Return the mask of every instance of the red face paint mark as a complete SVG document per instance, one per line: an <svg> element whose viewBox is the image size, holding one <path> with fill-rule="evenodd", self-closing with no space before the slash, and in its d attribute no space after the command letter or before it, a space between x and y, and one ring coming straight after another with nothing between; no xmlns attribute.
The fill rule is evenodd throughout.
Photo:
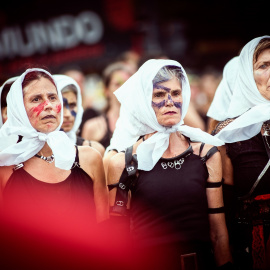
<svg viewBox="0 0 270 270"><path fill-rule="evenodd" d="M32 109L30 109L34 112L32 113L36 113L36 116L40 116L39 115L44 109L44 108L48 103L48 101L46 101L40 104L36 107L35 107Z"/></svg>
<svg viewBox="0 0 270 270"><path fill-rule="evenodd" d="M60 103L59 105L56 106L56 113L59 113L60 112L62 107Z"/></svg>

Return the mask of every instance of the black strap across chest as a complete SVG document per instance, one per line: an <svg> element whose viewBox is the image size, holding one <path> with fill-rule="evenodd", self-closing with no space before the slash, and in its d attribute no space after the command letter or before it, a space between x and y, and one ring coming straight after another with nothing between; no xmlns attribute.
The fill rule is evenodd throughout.
<svg viewBox="0 0 270 270"><path fill-rule="evenodd" d="M215 153L219 151L217 147L215 146L213 147L209 150L205 156L201 157L201 160L204 162L202 163L206 163L207 160L212 157ZM202 143L200 147L199 154L200 157L201 155L201 153L205 144L206 143Z"/></svg>
<svg viewBox="0 0 270 270"><path fill-rule="evenodd" d="M126 163L125 169L122 174L119 180L119 182L114 184L108 185L109 189L110 190L116 187L117 187L115 202L114 206L111 207L110 212L113 213L117 213L123 215L128 215L127 205L128 199L128 194L129 190L133 188L135 186L137 178L136 175L137 168L138 166L137 157L136 155L132 155L133 150L133 146L127 148L125 154L125 165Z"/></svg>
<svg viewBox="0 0 270 270"><path fill-rule="evenodd" d="M268 145L268 138L270 135L267 131L266 134L262 135L262 137L267 154L269 159L267 164L266 164L264 168L256 180L251 188L248 193L243 196L237 198L240 200L245 200L250 198L253 193L255 189L258 185L263 176L268 169L270 165L270 149ZM269 124L270 121L269 121L264 122Z"/></svg>
<svg viewBox="0 0 270 270"><path fill-rule="evenodd" d="M72 169L76 168L74 167L79 167L80 169L79 158L78 147L79 146L75 145L76 153L75 160L71 168Z"/></svg>

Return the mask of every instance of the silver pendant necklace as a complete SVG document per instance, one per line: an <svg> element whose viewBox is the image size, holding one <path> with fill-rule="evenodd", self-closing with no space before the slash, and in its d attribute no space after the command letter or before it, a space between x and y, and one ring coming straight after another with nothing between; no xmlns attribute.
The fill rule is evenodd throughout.
<svg viewBox="0 0 270 270"><path fill-rule="evenodd" d="M264 132L263 133L264 136L270 136L270 123L266 123L269 121L265 122L264 122L262 126Z"/></svg>
<svg viewBox="0 0 270 270"><path fill-rule="evenodd" d="M269 121L265 122L264 122L262 127L263 129L263 135L265 138L265 140L269 149L270 149L269 143L268 142L268 138L270 135L270 124L267 122Z"/></svg>
<svg viewBox="0 0 270 270"><path fill-rule="evenodd" d="M42 159L48 163L50 163L54 162L55 158L54 160L54 155L52 154L51 156L45 157L41 155L36 154L35 156Z"/></svg>

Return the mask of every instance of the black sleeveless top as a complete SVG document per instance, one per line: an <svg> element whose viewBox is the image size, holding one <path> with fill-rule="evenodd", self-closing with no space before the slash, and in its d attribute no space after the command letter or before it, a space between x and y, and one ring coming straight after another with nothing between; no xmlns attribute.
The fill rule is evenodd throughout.
<svg viewBox="0 0 270 270"><path fill-rule="evenodd" d="M225 144L226 148L226 152L232 163L233 168L234 190L236 197L241 197L249 193L253 185L269 160L262 136L261 131L257 135L247 140L230 143ZM268 169L263 176L253 192L252 195L254 197L258 195L270 194L270 184L269 180L270 174L270 170ZM235 118L232 118L219 122L211 134L215 135L221 131L222 129L235 120ZM270 149L270 139L266 136L267 141Z"/></svg>
<svg viewBox="0 0 270 270"><path fill-rule="evenodd" d="M233 166L234 180L235 191L237 196L242 196L248 193L267 163L269 159L266 151L261 133L259 133L250 139L244 141L226 144L226 150L228 155L231 160ZM265 194L270 194L270 170L268 169L253 192L253 196Z"/></svg>
<svg viewBox="0 0 270 270"><path fill-rule="evenodd" d="M132 233L135 238L147 245L159 245L183 242L210 242L208 214L208 207L206 193L206 185L208 177L208 172L205 164L206 158L194 154L191 145L185 152L176 157L167 159L161 158L151 171L139 171L138 179L135 187L132 191L131 207L130 211L132 226Z"/></svg>
<svg viewBox="0 0 270 270"><path fill-rule="evenodd" d="M50 232L62 232L65 230L72 234L77 231L89 230L96 222L93 189L93 182L90 176L82 169L79 166L78 152L77 151L76 160L69 176L63 181L56 183L49 183L38 180L31 175L22 167L15 170L10 177L3 192L3 203L4 209L11 212L15 219L19 220L24 224L32 225L49 228Z"/></svg>

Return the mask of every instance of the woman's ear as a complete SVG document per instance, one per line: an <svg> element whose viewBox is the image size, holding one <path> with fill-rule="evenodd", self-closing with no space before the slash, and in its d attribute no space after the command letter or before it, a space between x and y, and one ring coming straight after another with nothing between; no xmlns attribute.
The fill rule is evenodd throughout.
<svg viewBox="0 0 270 270"><path fill-rule="evenodd" d="M2 109L1 107L1 111L2 119L3 123L5 123L7 119L7 107L3 107Z"/></svg>

